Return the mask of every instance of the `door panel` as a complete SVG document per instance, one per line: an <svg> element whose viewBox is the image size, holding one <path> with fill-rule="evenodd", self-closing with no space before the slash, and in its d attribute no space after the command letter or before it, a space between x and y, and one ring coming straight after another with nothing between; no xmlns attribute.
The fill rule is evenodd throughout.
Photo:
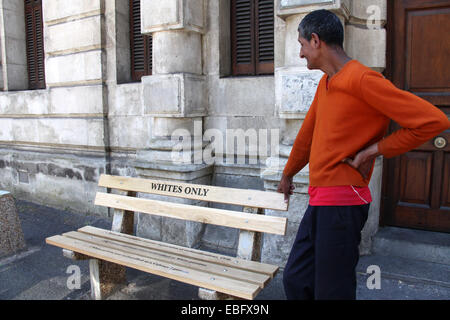
<svg viewBox="0 0 450 320"><path fill-rule="evenodd" d="M424 0L388 0L388 62L386 76L400 89L407 90L434 104L450 117L450 38L448 32L450 28L450 1ZM381 224L437 231L450 232L450 129L417 148L394 159L384 159ZM389 134L401 128L392 121Z"/></svg>

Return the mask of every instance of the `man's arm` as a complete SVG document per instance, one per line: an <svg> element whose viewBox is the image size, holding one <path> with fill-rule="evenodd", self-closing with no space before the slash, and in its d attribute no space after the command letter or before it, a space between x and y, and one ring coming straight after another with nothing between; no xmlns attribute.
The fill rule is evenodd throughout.
<svg viewBox="0 0 450 320"><path fill-rule="evenodd" d="M390 158L409 151L418 147L438 134L450 127L450 122L446 115L436 107L424 100L406 91L398 89L394 85L379 74L374 72L369 72L362 76L360 86L362 98L371 106L389 118L397 122L402 128L393 133L386 138L357 153L354 159L345 158L342 161L357 169L366 180L369 176L374 160L377 156L382 155L386 158Z"/></svg>
<svg viewBox="0 0 450 320"><path fill-rule="evenodd" d="M361 78L361 96L368 104L378 111L399 124L402 127L378 143L378 151L386 158L391 158L409 151L420 146L443 131L450 127L450 121L444 113L432 104L419 97L409 92L397 88L388 80L383 77L378 73L369 71Z"/></svg>
<svg viewBox="0 0 450 320"><path fill-rule="evenodd" d="M316 117L317 99L318 95L316 91L316 95L304 120L302 126L297 135L286 165L283 171L283 174L278 187L277 191L285 194L285 202L288 202L289 196L292 195L294 188L293 182L293 177L307 165L309 161L310 152Z"/></svg>

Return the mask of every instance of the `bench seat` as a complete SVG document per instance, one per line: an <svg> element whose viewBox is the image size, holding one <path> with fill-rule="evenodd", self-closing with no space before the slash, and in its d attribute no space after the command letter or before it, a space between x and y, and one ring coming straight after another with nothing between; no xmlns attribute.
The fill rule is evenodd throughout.
<svg viewBox="0 0 450 320"><path fill-rule="evenodd" d="M98 259L104 260L175 280L227 294L244 299L253 299L275 275L278 270L278 266L203 251L138 237L122 233L87 226L74 231L47 238L46 243Z"/></svg>

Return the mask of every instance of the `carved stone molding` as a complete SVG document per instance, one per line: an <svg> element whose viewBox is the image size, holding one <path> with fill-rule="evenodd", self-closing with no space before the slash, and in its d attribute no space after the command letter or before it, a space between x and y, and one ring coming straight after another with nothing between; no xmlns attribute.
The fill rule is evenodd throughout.
<svg viewBox="0 0 450 320"><path fill-rule="evenodd" d="M347 19L349 18L350 14L351 4L350 0L278 0L277 13L279 17L284 19L291 15L302 14L308 13L314 10L323 9L330 10L342 15Z"/></svg>

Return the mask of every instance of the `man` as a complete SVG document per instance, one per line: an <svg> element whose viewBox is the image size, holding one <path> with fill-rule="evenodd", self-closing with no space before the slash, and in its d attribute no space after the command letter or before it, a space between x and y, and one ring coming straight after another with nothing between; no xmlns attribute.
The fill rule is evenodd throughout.
<svg viewBox="0 0 450 320"><path fill-rule="evenodd" d="M359 257L358 249L362 229L367 219L371 198L368 186L373 170L375 158L380 155L389 158L402 154L421 145L436 135L450 127L450 122L444 113L426 101L410 93L397 88L380 74L351 59L343 49L344 32L342 24L336 15L326 10L318 10L307 15L299 25L300 58L306 58L308 69L320 69L325 73L320 81L313 101L295 141L277 191L284 193L286 201L293 191L293 176L309 163L310 172L309 205L302 220L284 271L283 280L287 299L356 299L356 267ZM390 119L396 121L402 128L384 139Z"/></svg>

